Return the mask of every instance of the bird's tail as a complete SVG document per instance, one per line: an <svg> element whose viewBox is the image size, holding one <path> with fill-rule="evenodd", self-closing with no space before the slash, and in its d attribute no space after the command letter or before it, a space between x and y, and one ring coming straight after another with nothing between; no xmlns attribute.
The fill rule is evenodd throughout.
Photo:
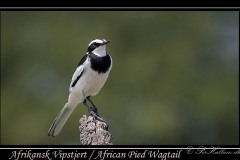
<svg viewBox="0 0 240 160"><path fill-rule="evenodd" d="M71 105L67 102L60 112L59 113L52 124L48 132L48 135L51 136L55 137L56 136L60 133L64 125L73 111L76 107L76 105Z"/></svg>

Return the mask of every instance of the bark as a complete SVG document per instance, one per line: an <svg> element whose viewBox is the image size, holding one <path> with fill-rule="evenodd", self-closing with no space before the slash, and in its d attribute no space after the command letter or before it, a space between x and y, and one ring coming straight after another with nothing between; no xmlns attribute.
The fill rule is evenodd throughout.
<svg viewBox="0 0 240 160"><path fill-rule="evenodd" d="M84 116L80 119L80 128L79 126L80 134L80 141L82 145L112 145L112 135L108 132L108 128L106 123L95 119L91 116L86 117L86 115L82 115Z"/></svg>

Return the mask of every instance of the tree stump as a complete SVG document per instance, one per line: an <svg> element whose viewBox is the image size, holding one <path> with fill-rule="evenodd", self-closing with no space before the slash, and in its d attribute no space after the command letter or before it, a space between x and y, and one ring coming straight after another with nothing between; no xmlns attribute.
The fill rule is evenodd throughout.
<svg viewBox="0 0 240 160"><path fill-rule="evenodd" d="M82 145L112 145L112 136L108 131L108 129L106 123L103 122L95 119L91 116L86 117L86 115L83 115L79 122L80 122L79 131L80 129L80 141Z"/></svg>

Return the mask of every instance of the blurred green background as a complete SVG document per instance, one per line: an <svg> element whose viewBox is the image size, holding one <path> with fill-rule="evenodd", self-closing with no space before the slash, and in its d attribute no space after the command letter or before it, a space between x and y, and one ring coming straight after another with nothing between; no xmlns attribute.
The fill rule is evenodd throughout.
<svg viewBox="0 0 240 160"><path fill-rule="evenodd" d="M109 124L114 144L157 144L162 145L239 144L239 24L239 13L234 11L1 11L1 144L58 144L62 145L79 144L79 119L88 112L84 105L80 103L69 119L59 136L53 138L47 136L48 130L55 117L64 105L68 97L68 88L74 71L80 59L86 52L89 42L96 38L104 38L111 41L107 48L108 53L113 57L113 67L108 80L97 96L92 99L98 107L101 115L106 119Z"/></svg>

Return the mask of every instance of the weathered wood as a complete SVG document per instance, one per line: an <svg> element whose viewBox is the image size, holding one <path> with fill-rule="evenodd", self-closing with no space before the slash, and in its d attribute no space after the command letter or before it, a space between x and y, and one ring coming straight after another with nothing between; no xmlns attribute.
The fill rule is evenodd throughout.
<svg viewBox="0 0 240 160"><path fill-rule="evenodd" d="M79 128L80 132L80 141L82 145L112 145L112 136L108 131L107 125L104 122L96 120L91 116L86 117L86 115L82 115L84 116L80 119L80 124Z"/></svg>

